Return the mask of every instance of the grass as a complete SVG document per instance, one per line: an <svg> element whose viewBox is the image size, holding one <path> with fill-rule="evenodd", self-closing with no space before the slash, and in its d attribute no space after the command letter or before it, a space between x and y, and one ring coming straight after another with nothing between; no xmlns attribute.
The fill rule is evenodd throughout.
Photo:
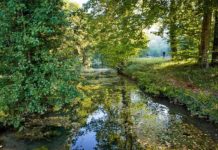
<svg viewBox="0 0 218 150"><path fill-rule="evenodd" d="M140 87L146 92L151 94L155 96L165 96L176 103L180 103L186 105L193 115L197 115L201 117L206 117L218 123L218 68L213 68L205 69L199 68L195 61L182 61L176 62L168 60L161 58L138 58L130 61L124 72L126 74L137 80Z"/></svg>

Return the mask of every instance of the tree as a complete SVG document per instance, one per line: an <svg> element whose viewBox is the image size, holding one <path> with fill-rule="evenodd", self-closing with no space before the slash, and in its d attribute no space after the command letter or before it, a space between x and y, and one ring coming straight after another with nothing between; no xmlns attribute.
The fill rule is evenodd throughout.
<svg viewBox="0 0 218 150"><path fill-rule="evenodd" d="M140 14L135 13L136 10L135 7L137 1L128 2L130 1L117 1L113 0L107 1L100 1L92 0L87 5L87 11L91 11L92 19L89 23L93 25L92 26L95 44L94 47L97 51L102 57L107 65L119 69L117 70L122 70L123 67L128 59L133 56L137 55L140 49L145 48L147 44L146 38L143 32L143 28L142 24L138 21L141 17Z"/></svg>
<svg viewBox="0 0 218 150"><path fill-rule="evenodd" d="M76 59L63 58L61 55L63 50L61 49L63 40L63 36L68 23L66 19L66 15L63 9L64 4L62 0L49 1L41 0L34 1L20 0L2 0L0 3L1 7L0 14L0 23L1 27L0 34L0 43L1 73L2 77L0 81L1 82L0 97L0 108L6 115L6 123L14 125L16 127L20 126L25 119L35 114L43 114L48 111L53 109L53 107L58 106L60 107L72 101L79 94L76 88L77 80L77 67Z"/></svg>
<svg viewBox="0 0 218 150"><path fill-rule="evenodd" d="M70 35L72 36L73 34L73 38L71 38L71 42L73 46L74 51L80 56L80 59L84 67L88 67L90 63L90 56L91 51L90 51L92 43L92 31L90 31L90 26L88 22L89 18L89 14L84 11L83 8L79 8L73 12L70 18L71 22L72 22L70 30Z"/></svg>
<svg viewBox="0 0 218 150"><path fill-rule="evenodd" d="M177 45L178 44L177 39L177 30L176 32L177 28L176 22L177 20L177 7L178 9L176 2L176 0L170 0L169 16L169 39L172 53L172 57L173 59L176 54L178 50Z"/></svg>
<svg viewBox="0 0 218 150"><path fill-rule="evenodd" d="M163 0L159 1L143 0L143 18L145 18L145 22L148 28L155 23L159 23L159 30L156 34L163 37L167 39L170 45L172 53L172 57L175 59L179 59L196 58L197 56L199 42L200 38L199 39L200 29L201 14L199 11L197 4L195 0Z"/></svg>
<svg viewBox="0 0 218 150"><path fill-rule="evenodd" d="M213 43L212 58L212 64L213 66L217 66L218 64L218 2L216 2L215 5L216 6L214 12L215 10L214 15L215 20L214 18L215 23L213 24L215 24L214 29L214 38L213 36L214 40Z"/></svg>
<svg viewBox="0 0 218 150"><path fill-rule="evenodd" d="M165 30L168 35L169 41L168 39L171 49L171 54L173 58L175 57L178 50L178 26L178 15L179 11L181 8L181 0L164 0L158 1L144 0L143 11L143 15L145 19L147 25L151 25L155 23L159 22L160 26L160 30L158 34L161 35L165 32Z"/></svg>
<svg viewBox="0 0 218 150"><path fill-rule="evenodd" d="M208 67L208 55L210 44L211 29L212 15L212 11L211 7L212 1L210 0L204 0L203 3L203 18L202 25L201 38L201 42L199 52L199 56L198 63L203 67Z"/></svg>

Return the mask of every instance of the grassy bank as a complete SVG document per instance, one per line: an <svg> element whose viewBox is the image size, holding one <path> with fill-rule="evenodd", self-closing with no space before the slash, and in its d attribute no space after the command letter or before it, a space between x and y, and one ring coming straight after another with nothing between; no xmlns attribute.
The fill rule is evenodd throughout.
<svg viewBox="0 0 218 150"><path fill-rule="evenodd" d="M193 62L188 61L180 62L173 62L165 59L157 58L143 58L131 60L126 68L125 67L124 73L134 79L136 79L141 89L147 93L151 94L155 96L164 96L169 98L173 102L186 105L188 110L194 115L198 115L200 117L204 117L218 123L218 68L211 68L204 70L200 68Z"/></svg>

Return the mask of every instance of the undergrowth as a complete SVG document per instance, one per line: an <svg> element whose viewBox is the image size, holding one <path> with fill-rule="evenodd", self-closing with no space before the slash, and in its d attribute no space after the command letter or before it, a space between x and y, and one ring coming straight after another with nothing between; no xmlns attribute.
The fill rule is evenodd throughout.
<svg viewBox="0 0 218 150"><path fill-rule="evenodd" d="M124 70L124 73L132 78L137 80L139 87L147 93L151 94L155 96L163 96L167 97L172 101L176 103L184 104L190 112L194 115L198 115L199 117L203 117L208 118L214 122L218 123L218 74L218 68L214 68L204 69L198 67L194 61L186 61L174 62L169 60L163 59L145 58L137 59L131 60L127 66Z"/></svg>

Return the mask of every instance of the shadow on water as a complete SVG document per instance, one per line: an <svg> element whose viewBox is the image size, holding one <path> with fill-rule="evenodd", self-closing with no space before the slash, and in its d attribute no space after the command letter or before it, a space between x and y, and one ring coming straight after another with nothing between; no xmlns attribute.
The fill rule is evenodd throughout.
<svg viewBox="0 0 218 150"><path fill-rule="evenodd" d="M166 99L153 99L140 91L135 83L117 75L115 71L106 69L91 69L83 72L83 76L87 79L85 83L83 83L82 88L84 92L84 98L81 100L76 100L70 105L66 109L62 110L61 117L51 117L45 121L41 121L45 127L45 129L36 132L36 135L49 129L49 132L53 132L57 133L53 137L48 137L42 140L26 140L18 139L15 133L11 132L3 133L0 137L0 142L4 143L3 150L78 150L93 150L97 149L102 150L131 150L154 149L194 149L199 150L204 149L213 150L218 149L218 131L216 126L203 120L192 117L190 115L182 106L177 106L168 102ZM52 128L48 128L47 126L52 126ZM35 123L39 122L37 119ZM37 125L41 128L40 124ZM53 119L55 121L49 121Z"/></svg>

